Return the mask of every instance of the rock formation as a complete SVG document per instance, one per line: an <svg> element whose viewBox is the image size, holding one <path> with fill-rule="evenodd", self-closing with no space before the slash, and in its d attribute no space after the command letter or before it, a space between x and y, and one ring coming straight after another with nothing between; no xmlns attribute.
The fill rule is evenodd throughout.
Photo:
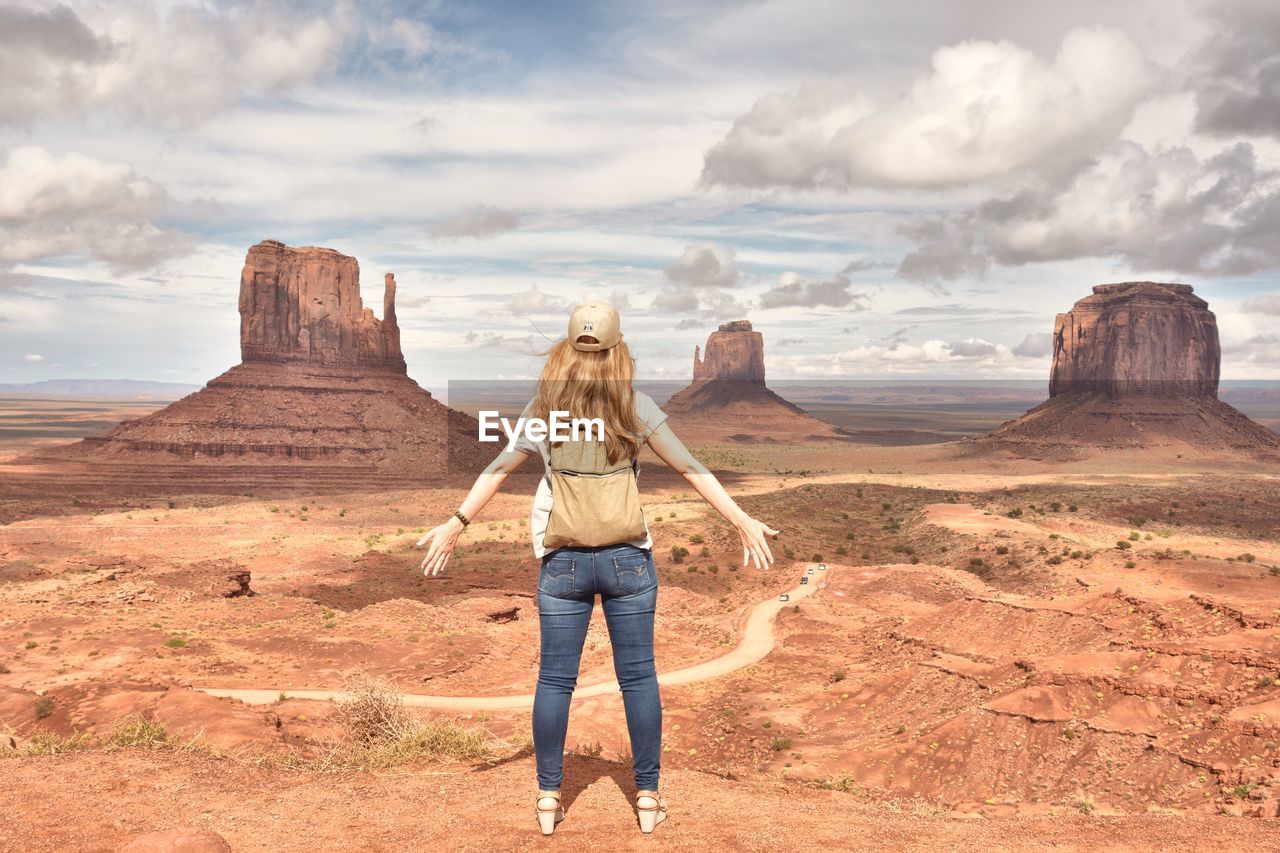
<svg viewBox="0 0 1280 853"><path fill-rule="evenodd" d="M204 388L142 418L122 422L108 433L63 446L41 450L17 461L25 463L80 463L78 478L128 490L243 491L292 484L307 488L353 489L436 480L446 474L472 472L493 454L477 442L477 421L442 404L407 375L395 313L395 278L386 274L382 320L361 304L357 260L325 247L293 248L271 239L250 247L240 281L241 349L243 361L207 383Z"/></svg>
<svg viewBox="0 0 1280 853"><path fill-rule="evenodd" d="M722 324L709 336L704 354L700 347L695 346L692 384L667 400L663 407L680 433L699 440L782 441L838 439L842 436L835 427L813 417L766 387L763 336L745 319Z"/></svg>
<svg viewBox="0 0 1280 853"><path fill-rule="evenodd" d="M1280 448L1280 436L1217 399L1220 365L1220 346L1215 316L1188 285L1150 282L1128 282L1097 285L1067 313L1057 314L1048 401L992 432L989 437L1005 444L1035 448L1061 456L1075 446L1130 448L1167 446L1176 448L1272 450Z"/></svg>
<svg viewBox="0 0 1280 853"><path fill-rule="evenodd" d="M694 384L706 380L733 380L764 384L765 375L763 334L753 330L750 321L740 320L723 324L708 337L705 360L701 355L700 347L695 346L693 371Z"/></svg>
<svg viewBox="0 0 1280 853"><path fill-rule="evenodd" d="M241 318L241 355L243 361L297 361L313 364L374 367L406 371L394 309L395 283L393 273L385 276L384 319L378 320L371 309L363 307L359 289L359 269L357 260L325 247L292 248L272 239L250 247L241 276L239 307Z"/></svg>
<svg viewBox="0 0 1280 853"><path fill-rule="evenodd" d="M1216 319L1204 300L1194 295L1189 285L1143 282L1095 285L1092 295L1079 300L1069 312L1057 315L1054 334L1054 356L1049 392L1051 397L1067 393L1100 392L1113 396L1131 394L1216 395L1219 378L1220 352Z"/></svg>

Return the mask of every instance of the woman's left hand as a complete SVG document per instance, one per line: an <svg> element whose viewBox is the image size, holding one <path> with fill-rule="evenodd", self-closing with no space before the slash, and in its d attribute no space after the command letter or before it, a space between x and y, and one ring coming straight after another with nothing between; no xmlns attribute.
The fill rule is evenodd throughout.
<svg viewBox="0 0 1280 853"><path fill-rule="evenodd" d="M750 561L754 561L756 568L765 569L775 560L767 543L767 537L778 535L779 531L758 520L744 514L742 518L735 524L743 545L743 566L746 567Z"/></svg>
<svg viewBox="0 0 1280 853"><path fill-rule="evenodd" d="M417 548L428 544L427 552L421 564L425 576L433 576L442 571L453 551L457 540L464 526L460 520L452 516L449 520L426 532L416 544Z"/></svg>

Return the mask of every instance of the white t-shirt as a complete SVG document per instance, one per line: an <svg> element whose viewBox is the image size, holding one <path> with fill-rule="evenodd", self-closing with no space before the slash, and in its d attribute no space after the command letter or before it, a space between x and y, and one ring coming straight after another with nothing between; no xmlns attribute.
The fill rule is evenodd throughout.
<svg viewBox="0 0 1280 853"><path fill-rule="evenodd" d="M521 431L514 449L533 455L541 456L544 468L544 474L535 493L530 520L531 539L535 556L541 559L547 552L542 544L553 502L550 460L550 444L549 439L534 443ZM648 395L638 391L634 393L636 417L641 426L640 443L644 443L653 431L666 421L667 416ZM649 550L654 547L645 520L645 537L625 543ZM534 401L530 400L520 417L530 417Z"/></svg>

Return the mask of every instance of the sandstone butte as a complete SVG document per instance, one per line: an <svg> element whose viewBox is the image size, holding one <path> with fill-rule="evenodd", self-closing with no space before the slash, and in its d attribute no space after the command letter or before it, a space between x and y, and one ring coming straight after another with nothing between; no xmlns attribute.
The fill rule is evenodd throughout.
<svg viewBox="0 0 1280 853"><path fill-rule="evenodd" d="M810 415L765 386L764 336L745 319L721 324L709 337L704 351L695 345L692 384L669 398L663 406L678 433L697 440L721 440L754 441L841 440L842 435L837 428Z"/></svg>
<svg viewBox="0 0 1280 853"><path fill-rule="evenodd" d="M1056 315L1048 400L1017 419L1003 424L988 436L1001 444L1070 453L1072 446L1197 448L1215 450L1240 450L1267 453L1280 449L1280 437L1217 398L1221 355L1216 318L1190 285L1152 282L1125 282L1095 285L1092 294L1077 301L1070 311Z"/></svg>
<svg viewBox="0 0 1280 853"><path fill-rule="evenodd" d="M395 311L396 282L392 273L386 273L382 319L361 303L358 260L329 248L289 246L267 239L249 248L239 284L241 362L208 382L204 388L144 417L124 421L103 435L39 451L13 461L22 466L59 466L57 481L78 489L96 486L116 490L231 491L278 486L360 488L424 482L474 471L491 457L478 445L476 420L446 407L408 376ZM55 481L34 471L39 488L52 488Z"/></svg>

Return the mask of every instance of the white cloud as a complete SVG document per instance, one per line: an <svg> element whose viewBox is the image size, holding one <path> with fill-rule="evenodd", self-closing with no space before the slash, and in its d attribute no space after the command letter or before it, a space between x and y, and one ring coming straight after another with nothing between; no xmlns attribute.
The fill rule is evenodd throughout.
<svg viewBox="0 0 1280 853"><path fill-rule="evenodd" d="M975 375L973 371L986 375L1007 374L1014 359L1008 347L978 338L949 342L935 338L916 344L905 341L899 333L883 340L835 352L771 357L770 369L775 375L809 376L886 375Z"/></svg>
<svg viewBox="0 0 1280 853"><path fill-rule="evenodd" d="M336 12L328 16L296 16L274 3L178 5L162 11L147 3L127 0L106 4L83 4L79 11L63 5L46 9L0 8L0 74L6 82L0 94L0 122L19 123L102 108L145 123L166 126L185 126L202 121L245 94L279 92L310 80L332 66L342 37Z"/></svg>
<svg viewBox="0 0 1280 853"><path fill-rule="evenodd" d="M1012 348L1013 355L1028 358L1042 358L1051 354L1053 342L1053 335L1049 332L1030 332L1025 335L1023 341Z"/></svg>
<svg viewBox="0 0 1280 853"><path fill-rule="evenodd" d="M568 302L560 297L541 291L535 283L528 289L515 294L506 306L506 310L518 316L525 316L567 312L569 308Z"/></svg>
<svg viewBox="0 0 1280 853"><path fill-rule="evenodd" d="M830 279L822 281L811 281L791 271L781 275L778 282L761 294L759 302L761 308L802 307L814 308L823 306L846 309L854 312L868 310L870 296L864 293L851 292L852 281L846 273L840 273Z"/></svg>
<svg viewBox="0 0 1280 853"><path fill-rule="evenodd" d="M666 313L684 313L698 310L698 297L693 291L677 287L668 287L661 290L654 298L651 307Z"/></svg>
<svg viewBox="0 0 1280 853"><path fill-rule="evenodd" d="M486 238L518 228L521 220L520 214L516 211L489 206L473 206L460 211L453 215L430 226L428 232L431 237L439 239L454 239L462 237Z"/></svg>
<svg viewBox="0 0 1280 853"><path fill-rule="evenodd" d="M1077 28L1067 33L1054 60L1047 62L1012 42L967 40L935 51L930 70L898 98L879 106L860 94L834 87L805 87L794 93L764 96L705 157L703 181L737 186L845 189L853 187L939 188L971 185L1022 172L1068 173L1112 141L1130 119L1138 102L1150 91L1156 75L1136 44L1122 31L1106 28Z"/></svg>
<svg viewBox="0 0 1280 853"><path fill-rule="evenodd" d="M162 186L135 174L129 164L103 161L74 152L58 155L36 145L13 148L0 172L0 264L22 263L60 255L83 253L108 263L116 271L143 269L188 251L191 242L185 234L154 225L153 220L167 209L168 197Z"/></svg>
<svg viewBox="0 0 1280 853"><path fill-rule="evenodd" d="M1193 58L1187 81L1196 94L1196 129L1221 136L1250 135L1268 135L1280 137L1280 88L1277 84L1280 62L1276 47L1280 40L1280 6L1272 0L1222 0L1215 4L1207 4L1206 9L1212 23L1212 33Z"/></svg>
<svg viewBox="0 0 1280 853"><path fill-rule="evenodd" d="M969 338L962 341L949 343L947 347L953 357L965 359L979 359L997 355L1000 351L996 345L979 338Z"/></svg>
<svg viewBox="0 0 1280 853"><path fill-rule="evenodd" d="M1242 307L1243 311L1274 316L1280 315L1280 293L1265 293L1247 300Z"/></svg>
<svg viewBox="0 0 1280 853"><path fill-rule="evenodd" d="M939 281L982 272L991 261L1009 265L1087 258L1120 258L1131 270L1237 275L1280 266L1280 245L1273 236L1280 231L1280 175L1260 168L1252 145L1242 141L1201 160L1190 148L1180 146L1151 151L1134 142L1121 139L1063 186L1032 186L943 219L926 220L908 235L923 239L919 247L904 257L898 273L919 281Z"/></svg>
<svg viewBox="0 0 1280 853"><path fill-rule="evenodd" d="M681 256L665 268L664 275L671 282L693 288L710 287L732 287L739 283L740 275L737 267L734 249L715 243L687 246Z"/></svg>

